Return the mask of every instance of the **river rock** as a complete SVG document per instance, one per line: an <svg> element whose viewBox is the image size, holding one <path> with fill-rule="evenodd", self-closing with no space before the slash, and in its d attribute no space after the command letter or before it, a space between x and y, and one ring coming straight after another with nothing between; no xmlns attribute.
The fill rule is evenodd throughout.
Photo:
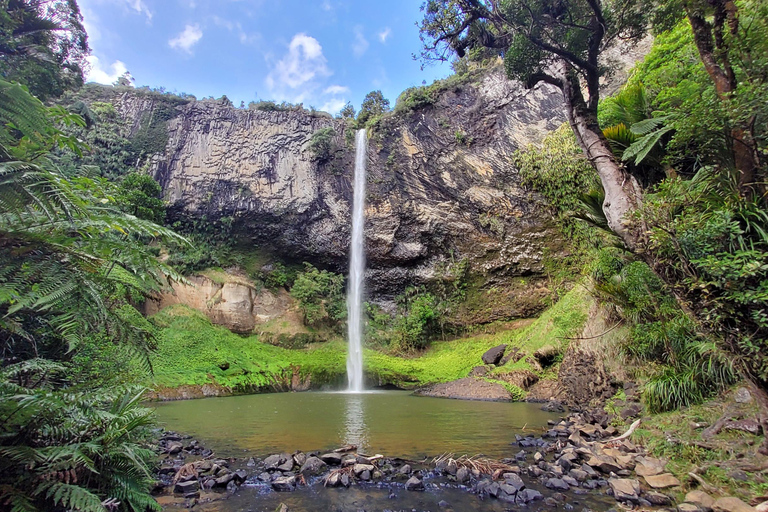
<svg viewBox="0 0 768 512"><path fill-rule="evenodd" d="M178 442L173 442L168 445L166 449L166 453L173 455L180 453L182 451L183 447L182 443Z"/></svg>
<svg viewBox="0 0 768 512"><path fill-rule="evenodd" d="M324 461L317 457L312 456L307 458L303 465L301 466L300 473L305 476L316 476L321 474L325 472L327 465Z"/></svg>
<svg viewBox="0 0 768 512"><path fill-rule="evenodd" d="M702 512L702 508L701 510L696 504L690 503L685 502L680 504L677 507L678 512Z"/></svg>
<svg viewBox="0 0 768 512"><path fill-rule="evenodd" d="M525 484L521 478L521 477L516 474L512 473L505 473L504 476L505 483L514 487L515 491L519 491L526 488Z"/></svg>
<svg viewBox="0 0 768 512"><path fill-rule="evenodd" d="M187 481L181 482L177 482L174 487L174 493L181 494L185 496L189 495L199 491L200 487L198 481L195 479Z"/></svg>
<svg viewBox="0 0 768 512"><path fill-rule="evenodd" d="M506 343L492 348L485 352L482 356L482 360L484 364L491 365L495 365L499 363L502 358L507 347Z"/></svg>
<svg viewBox="0 0 768 512"><path fill-rule="evenodd" d="M277 466L285 459L281 459L281 455L277 454L273 454L264 459L265 469L270 470L277 469Z"/></svg>
<svg viewBox="0 0 768 512"><path fill-rule="evenodd" d="M715 501L712 507L714 512L756 512L755 508L747 504L738 498L732 497L724 497Z"/></svg>
<svg viewBox="0 0 768 512"><path fill-rule="evenodd" d="M336 466L341 465L342 459L342 455L337 453L325 453L327 454L320 455L319 458L328 465L332 465Z"/></svg>
<svg viewBox="0 0 768 512"><path fill-rule="evenodd" d="M567 484L572 487L577 487L579 486L579 482L574 478L570 476L566 475L564 475L561 479Z"/></svg>
<svg viewBox="0 0 768 512"><path fill-rule="evenodd" d="M597 455L590 458L586 463L593 468L597 469L605 474L617 473L623 469L616 461L616 460L608 456L604 455Z"/></svg>
<svg viewBox="0 0 768 512"><path fill-rule="evenodd" d="M676 487L681 485L680 481L670 473L665 473L665 474L650 476L645 476L644 478L647 484L651 487L655 489L662 489L672 487Z"/></svg>
<svg viewBox="0 0 768 512"><path fill-rule="evenodd" d="M405 489L409 491L424 491L424 485L422 480L415 476L412 476L405 484Z"/></svg>
<svg viewBox="0 0 768 512"><path fill-rule="evenodd" d="M687 493L684 501L687 503L691 503L695 505L700 509L706 512L710 511L714 504L715 500L710 495L705 492L698 490L694 490Z"/></svg>
<svg viewBox="0 0 768 512"><path fill-rule="evenodd" d="M557 478L551 478L546 481L545 486L550 489L560 490L565 491L569 490L569 485L561 479Z"/></svg>
<svg viewBox="0 0 768 512"><path fill-rule="evenodd" d="M307 459L307 455L302 452L298 452L293 455L293 459L296 466L300 467L303 466Z"/></svg>
<svg viewBox="0 0 768 512"><path fill-rule="evenodd" d="M556 400L551 400L541 407L541 410L546 412L561 413L566 411L565 406L560 402Z"/></svg>
<svg viewBox="0 0 768 512"><path fill-rule="evenodd" d="M524 502L538 501L543 499L543 495L539 491L532 489L528 488L528 489L523 490L520 494Z"/></svg>
<svg viewBox="0 0 768 512"><path fill-rule="evenodd" d="M295 490L295 484L296 480L294 476L285 476L276 478L271 484L272 488L276 491L281 492L289 492Z"/></svg>
<svg viewBox="0 0 768 512"><path fill-rule="evenodd" d="M276 468L277 470L285 472L289 472L293 470L294 464L294 460L292 456L288 454L282 454L281 457L281 462Z"/></svg>
<svg viewBox="0 0 768 512"><path fill-rule="evenodd" d="M357 463L359 464L355 464L353 468L353 472L356 476L360 476L364 471L368 471L370 476L370 473L374 471L375 468L376 467L370 464L361 464Z"/></svg>
<svg viewBox="0 0 768 512"><path fill-rule="evenodd" d="M637 480L631 479L626 479L612 478L607 481L612 490L615 499L623 501L627 500L632 501L637 501L639 498L640 488L640 484Z"/></svg>
<svg viewBox="0 0 768 512"><path fill-rule="evenodd" d="M407 475L411 475L410 474L412 470L410 465L408 464L404 464L398 471L399 474Z"/></svg>
<svg viewBox="0 0 768 512"><path fill-rule="evenodd" d="M467 468L463 467L459 468L456 474L456 479L458 483L463 483L461 484L468 482L470 479L470 472Z"/></svg>
<svg viewBox="0 0 768 512"><path fill-rule="evenodd" d="M371 472L367 470L363 470L358 476L362 481L370 481L372 477Z"/></svg>
<svg viewBox="0 0 768 512"><path fill-rule="evenodd" d="M589 475L587 472L580 469L572 469L569 473L569 475L577 481L579 482L583 482L589 479Z"/></svg>

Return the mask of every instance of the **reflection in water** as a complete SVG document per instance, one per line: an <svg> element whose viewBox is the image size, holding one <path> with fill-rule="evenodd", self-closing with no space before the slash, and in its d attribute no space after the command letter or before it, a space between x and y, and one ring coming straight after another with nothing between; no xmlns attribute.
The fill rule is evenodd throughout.
<svg viewBox="0 0 768 512"><path fill-rule="evenodd" d="M345 420L344 426L345 430L340 434L345 444L350 444L358 446L358 450L363 454L368 447L368 441L369 430L365 421L363 401L364 397L360 394L345 394L346 403Z"/></svg>

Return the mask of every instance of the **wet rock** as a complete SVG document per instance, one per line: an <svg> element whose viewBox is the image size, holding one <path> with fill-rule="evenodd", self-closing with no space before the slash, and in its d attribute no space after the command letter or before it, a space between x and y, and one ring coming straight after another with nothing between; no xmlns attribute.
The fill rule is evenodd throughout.
<svg viewBox="0 0 768 512"><path fill-rule="evenodd" d="M321 474L325 472L327 465L324 461L317 457L312 456L307 458L303 464L300 469L300 473L305 476L316 476Z"/></svg>
<svg viewBox="0 0 768 512"><path fill-rule="evenodd" d="M284 453L281 457L281 461L279 465L275 468L280 471L287 472L292 471L294 464L294 460L292 456Z"/></svg>
<svg viewBox="0 0 768 512"><path fill-rule="evenodd" d="M264 482L269 482L271 479L271 475L267 472L263 472L259 474L257 478L261 481Z"/></svg>
<svg viewBox="0 0 768 512"><path fill-rule="evenodd" d="M442 500L438 502L438 507L442 508L446 508L450 507L450 505L447 501L443 500Z"/></svg>
<svg viewBox="0 0 768 512"><path fill-rule="evenodd" d="M702 512L702 508L701 510L697 505L690 503L685 502L687 503L682 503L677 506L677 508L678 512Z"/></svg>
<svg viewBox="0 0 768 512"><path fill-rule="evenodd" d="M573 478L577 481L579 482L583 482L589 479L589 475L587 472L580 469L573 469L569 472L569 476Z"/></svg>
<svg viewBox="0 0 768 512"><path fill-rule="evenodd" d="M523 501L528 502L542 500L543 496L539 491L532 489L526 489L521 493L523 496Z"/></svg>
<svg viewBox="0 0 768 512"><path fill-rule="evenodd" d="M549 497L544 500L544 504L549 507L554 508L558 507L559 504L558 501L551 497Z"/></svg>
<svg viewBox="0 0 768 512"><path fill-rule="evenodd" d="M235 479L235 473L226 473L219 477L214 480L213 487L226 487L231 481Z"/></svg>
<svg viewBox="0 0 768 512"><path fill-rule="evenodd" d="M185 496L192 493L199 491L200 487L198 481L195 479L182 482L177 482L174 487L174 493L181 494Z"/></svg>
<svg viewBox="0 0 768 512"><path fill-rule="evenodd" d="M398 471L399 474L408 475L412 472L411 466L408 464L406 464L402 466Z"/></svg>
<svg viewBox="0 0 768 512"><path fill-rule="evenodd" d="M613 493L614 498L620 501L638 501L640 490L640 485L639 481L632 479L626 479L610 478L608 483Z"/></svg>
<svg viewBox="0 0 768 512"><path fill-rule="evenodd" d="M264 459L264 463L265 469L270 470L277 469L277 466L285 459L281 459L281 455L275 454L271 455Z"/></svg>
<svg viewBox="0 0 768 512"><path fill-rule="evenodd" d="M565 491L569 490L569 485L561 479L557 478L551 478L546 481L545 486L550 489L560 490Z"/></svg>
<svg viewBox="0 0 768 512"><path fill-rule="evenodd" d="M253 457L249 458L246 464L246 466L250 467L254 467L256 464L256 463Z"/></svg>
<svg viewBox="0 0 768 512"><path fill-rule="evenodd" d="M409 491L424 491L424 485L422 480L415 476L412 476L405 484L405 489Z"/></svg>
<svg viewBox="0 0 768 512"><path fill-rule="evenodd" d="M587 462L588 465L607 475L611 473L617 473L623 469L617 462L616 460L608 456L602 455L597 455L590 458Z"/></svg>
<svg viewBox="0 0 768 512"><path fill-rule="evenodd" d="M330 487L349 486L344 484L341 477L347 475L343 475L337 472L332 472L325 483L326 486ZM347 481L348 483L348 478Z"/></svg>
<svg viewBox="0 0 768 512"><path fill-rule="evenodd" d="M565 406L560 402L556 400L551 400L541 407L541 410L546 412L559 413L565 412Z"/></svg>
<svg viewBox="0 0 768 512"><path fill-rule="evenodd" d="M372 477L371 472L367 470L363 470L358 476L362 481L370 481Z"/></svg>
<svg viewBox="0 0 768 512"><path fill-rule="evenodd" d="M522 479L516 474L512 473L508 473L504 475L504 479L506 484L512 486L516 491L520 491L526 487Z"/></svg>
<svg viewBox="0 0 768 512"><path fill-rule="evenodd" d="M375 468L376 467L370 464L358 464L360 463L353 465L353 473L357 476L359 477L364 471L368 471L370 473L369 474L374 471Z"/></svg>
<svg viewBox="0 0 768 512"><path fill-rule="evenodd" d="M302 452L298 452L293 455L293 460L296 466L301 467L305 463L307 459L307 455Z"/></svg>
<svg viewBox="0 0 768 512"><path fill-rule="evenodd" d="M754 507L751 506L739 499L734 497L724 497L715 501L712 507L714 512L756 512Z"/></svg>
<svg viewBox="0 0 768 512"><path fill-rule="evenodd" d="M336 466L341 465L342 461L342 455L335 453L327 453L319 456L320 460L321 460L327 464Z"/></svg>
<svg viewBox="0 0 768 512"><path fill-rule="evenodd" d="M651 487L655 489L662 489L672 487L676 487L681 485L680 481L670 473L665 473L665 474L650 476L645 476L644 478L647 484Z"/></svg>
<svg viewBox="0 0 768 512"><path fill-rule="evenodd" d="M525 461L527 457L527 452L526 452L523 450L522 450L515 455L515 459L518 461Z"/></svg>
<svg viewBox="0 0 768 512"><path fill-rule="evenodd" d="M470 479L470 472L467 468L463 467L459 468L456 474L456 479L458 483L467 483Z"/></svg>
<svg viewBox="0 0 768 512"><path fill-rule="evenodd" d="M562 480L567 484L572 487L577 487L579 486L579 482L574 478L570 476L566 475L562 477Z"/></svg>
<svg viewBox="0 0 768 512"><path fill-rule="evenodd" d="M295 490L295 484L296 480L294 476L285 476L276 478L271 484L272 488L276 491L281 492L289 492Z"/></svg>
<svg viewBox="0 0 768 512"><path fill-rule="evenodd" d="M506 343L492 348L485 352L482 356L482 360L484 364L491 365L495 365L499 363L502 358L507 347Z"/></svg>
<svg viewBox="0 0 768 512"><path fill-rule="evenodd" d="M696 505L700 509L706 512L710 511L715 501L710 495L705 492L697 490L687 492L684 502Z"/></svg>

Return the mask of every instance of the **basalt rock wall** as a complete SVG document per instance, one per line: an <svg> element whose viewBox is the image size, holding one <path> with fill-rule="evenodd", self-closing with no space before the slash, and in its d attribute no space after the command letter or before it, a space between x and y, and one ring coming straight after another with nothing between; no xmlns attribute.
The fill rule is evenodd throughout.
<svg viewBox="0 0 768 512"><path fill-rule="evenodd" d="M487 275L490 281L542 274L542 254L563 251L563 243L540 196L524 189L511 158L517 149L538 141L564 121L560 93L546 84L529 90L507 79L498 67L433 89L431 98L412 108L399 108L375 122L369 131L366 219L367 285L371 299L386 303L407 286L436 280L449 262L468 258L473 273ZM176 107L179 114L168 122L168 141L165 152L152 157L151 168L170 204L170 215L212 220L226 218L239 242L267 248L284 259L308 262L345 273L350 238L354 142L354 135L344 121L306 110L268 111L238 109L215 101L196 101ZM325 127L334 129L332 150L321 159L310 149L311 136ZM147 101L127 94L118 100L118 111L134 119L143 117Z"/></svg>

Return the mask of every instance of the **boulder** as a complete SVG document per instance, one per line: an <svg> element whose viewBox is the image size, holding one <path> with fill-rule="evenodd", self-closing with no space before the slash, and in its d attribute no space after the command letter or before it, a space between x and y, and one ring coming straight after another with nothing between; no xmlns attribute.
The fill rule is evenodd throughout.
<svg viewBox="0 0 768 512"><path fill-rule="evenodd" d="M458 483L467 483L470 479L470 472L467 468L463 467L459 468L456 474L456 479Z"/></svg>
<svg viewBox="0 0 768 512"><path fill-rule="evenodd" d="M638 457L634 460L636 461L635 470L638 476L646 477L659 475L664 473L666 464L664 460L648 457Z"/></svg>
<svg viewBox="0 0 768 512"><path fill-rule="evenodd" d="M614 459L608 456L604 455L598 455L590 458L587 462L588 465L600 471L605 474L609 474L613 472L617 473L623 469Z"/></svg>
<svg viewBox="0 0 768 512"><path fill-rule="evenodd" d="M281 455L277 454L267 456L264 460L265 469L270 470L277 469L277 466L285 459L281 459Z"/></svg>
<svg viewBox="0 0 768 512"><path fill-rule="evenodd" d="M300 467L303 466L307 459L307 455L302 452L298 452L293 455L293 459L296 466Z"/></svg>
<svg viewBox="0 0 768 512"><path fill-rule="evenodd" d="M546 481L545 486L550 489L565 491L569 490L569 486L566 482L561 479L557 478L551 478Z"/></svg>
<svg viewBox="0 0 768 512"><path fill-rule="evenodd" d="M409 491L424 491L424 485L422 480L415 476L412 476L405 484L405 489Z"/></svg>
<svg viewBox="0 0 768 512"><path fill-rule="evenodd" d="M275 468L280 471L287 472L292 471L294 464L294 460L292 455L286 454L281 454L281 461L279 465Z"/></svg>
<svg viewBox="0 0 768 512"><path fill-rule="evenodd" d="M370 464L359 464L359 463L354 465L353 470L353 471L356 476L360 476L364 471L368 471L370 473L369 474L373 472L375 468L376 467Z"/></svg>
<svg viewBox="0 0 768 512"><path fill-rule="evenodd" d="M506 343L492 348L485 352L482 356L482 360L484 364L489 365L495 365L499 363L502 358L507 347Z"/></svg>
<svg viewBox="0 0 768 512"><path fill-rule="evenodd" d="M710 495L705 492L698 490L694 490L687 493L684 502L696 505L700 509L706 512L710 511L715 501Z"/></svg>
<svg viewBox="0 0 768 512"><path fill-rule="evenodd" d="M734 497L724 497L715 501L712 507L714 512L756 512L755 508L751 506L739 499Z"/></svg>
<svg viewBox="0 0 768 512"><path fill-rule="evenodd" d="M541 407L541 410L546 412L561 413L566 411L565 406L560 402L556 400L551 400Z"/></svg>
<svg viewBox="0 0 768 512"><path fill-rule="evenodd" d="M644 498L653 505L658 506L666 506L671 504L672 500L668 495L657 492L651 491L644 494L643 497Z"/></svg>
<svg viewBox="0 0 768 512"><path fill-rule="evenodd" d="M295 482L296 480L294 476L282 476L284 477L279 477L272 481L271 485L274 490L280 492L289 492L295 490Z"/></svg>
<svg viewBox="0 0 768 512"><path fill-rule="evenodd" d="M681 485L680 481L670 473L660 474L662 475L645 476L644 478L647 484L651 487L655 489L662 489L672 487L676 487Z"/></svg>
<svg viewBox="0 0 768 512"><path fill-rule="evenodd" d="M311 456L307 458L303 465L301 466L300 473L305 476L316 476L324 473L328 465L318 457Z"/></svg>
<svg viewBox="0 0 768 512"><path fill-rule="evenodd" d="M412 470L410 465L408 464L404 464L398 471L399 474L408 475L410 474Z"/></svg>
<svg viewBox="0 0 768 512"><path fill-rule="evenodd" d="M735 402L744 404L752 402L752 396L749 390L741 386L734 394L734 398Z"/></svg>
<svg viewBox="0 0 768 512"><path fill-rule="evenodd" d="M514 487L515 491L520 491L526 487L522 479L517 474L511 473L505 473L504 476L505 483L510 486Z"/></svg>
<svg viewBox="0 0 768 512"><path fill-rule="evenodd" d="M612 478L607 481L613 491L614 499L622 501L636 501L639 499L640 487L639 481L632 479L626 479Z"/></svg>
<svg viewBox="0 0 768 512"><path fill-rule="evenodd" d="M198 481L195 479L183 482L177 482L174 487L174 493L185 495L185 496L199 491L200 487Z"/></svg>
<svg viewBox="0 0 768 512"><path fill-rule="evenodd" d="M342 455L337 453L328 453L319 456L320 460L321 460L327 464L336 466L341 465L342 459Z"/></svg>

